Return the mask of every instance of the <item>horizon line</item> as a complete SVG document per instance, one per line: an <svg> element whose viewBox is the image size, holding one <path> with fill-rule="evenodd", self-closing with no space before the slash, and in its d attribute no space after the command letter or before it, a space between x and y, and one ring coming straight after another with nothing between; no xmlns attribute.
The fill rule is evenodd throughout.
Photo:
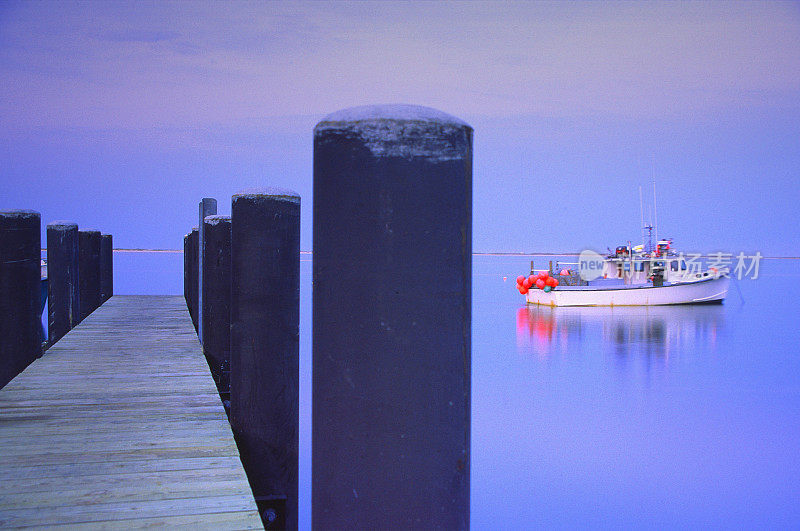
<svg viewBox="0 0 800 531"><path fill-rule="evenodd" d="M506 256L513 257L536 256L579 256L581 253L569 252L562 253L554 252L529 252L507 251L489 251L487 252L473 252L471 256ZM112 252L127 253L155 253L178 254L183 254L183 249L157 249L135 248L114 248ZM762 256L763 259L800 259L800 256ZM305 250L301 250L300 255L312 255L314 251ZM700 258L717 258L716 254L705 255L701 253ZM46 252L47 248L41 248L40 252ZM733 254L730 258L736 258Z"/></svg>

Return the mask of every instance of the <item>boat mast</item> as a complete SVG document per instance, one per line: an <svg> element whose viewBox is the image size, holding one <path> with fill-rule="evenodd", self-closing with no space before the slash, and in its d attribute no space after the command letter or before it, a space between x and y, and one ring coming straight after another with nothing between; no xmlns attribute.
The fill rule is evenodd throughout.
<svg viewBox="0 0 800 531"><path fill-rule="evenodd" d="M656 242L658 243L657 220L657 210L656 193L655 178L653 181L653 196L654 202L653 206L654 216L654 225Z"/></svg>
<svg viewBox="0 0 800 531"><path fill-rule="evenodd" d="M640 205L640 218L642 229L642 243L644 252L648 254L652 254L655 248L653 244L653 224L651 220L653 214L652 205L648 205L648 221L645 225L643 213L643 204L642 187L639 185ZM645 231L647 231L647 236L645 236Z"/></svg>
<svg viewBox="0 0 800 531"><path fill-rule="evenodd" d="M640 184L639 188L640 204L640 222L642 241L642 246L644 251L645 241L645 228L643 214L643 203L642 188Z"/></svg>
<svg viewBox="0 0 800 531"><path fill-rule="evenodd" d="M634 268L633 265L633 260L632 243L629 239L627 248L628 250L629 269L628 272L626 280L625 278L625 283L632 284ZM623 267L623 276L624 274L624 265Z"/></svg>

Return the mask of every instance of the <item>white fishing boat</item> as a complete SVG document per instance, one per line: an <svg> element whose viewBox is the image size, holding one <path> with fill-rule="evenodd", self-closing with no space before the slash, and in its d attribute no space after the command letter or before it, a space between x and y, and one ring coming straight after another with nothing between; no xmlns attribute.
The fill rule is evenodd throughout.
<svg viewBox="0 0 800 531"><path fill-rule="evenodd" d="M644 253L629 252L627 247L621 247L615 255L606 257L592 269L599 269L600 275L595 279L587 280L574 269L561 269L558 273L547 271L533 272L528 278L529 289L525 289L524 281L520 285L528 303L552 306L641 306L686 304L721 303L727 295L730 279L726 268L710 268L701 272L693 263L691 268L683 256L666 253L648 256ZM544 280L543 289L536 286L536 280ZM579 271L582 262L574 263ZM556 268L570 265L561 263Z"/></svg>
<svg viewBox="0 0 800 531"><path fill-rule="evenodd" d="M530 304L553 306L642 306L722 303L727 294L730 280L727 267L710 267L701 271L701 264L695 260L687 261L684 256L673 251L671 239L660 240L653 246L653 224L642 222L644 230L649 230L649 236L642 239L650 243L631 247L630 242L605 256L589 251L580 254L579 262L570 264L560 264L538 272L532 269L528 277L520 276L517 280L517 288Z"/></svg>

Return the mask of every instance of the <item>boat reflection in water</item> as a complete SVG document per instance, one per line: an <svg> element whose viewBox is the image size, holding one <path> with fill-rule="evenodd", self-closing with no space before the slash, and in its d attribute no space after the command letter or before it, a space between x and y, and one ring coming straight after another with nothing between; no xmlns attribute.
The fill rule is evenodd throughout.
<svg viewBox="0 0 800 531"><path fill-rule="evenodd" d="M724 308L720 305L695 305L632 307L552 307L527 305L517 311L517 349L546 359L555 355L599 350L621 356L640 353L665 359L689 351L696 353L715 349L717 338L724 325Z"/></svg>

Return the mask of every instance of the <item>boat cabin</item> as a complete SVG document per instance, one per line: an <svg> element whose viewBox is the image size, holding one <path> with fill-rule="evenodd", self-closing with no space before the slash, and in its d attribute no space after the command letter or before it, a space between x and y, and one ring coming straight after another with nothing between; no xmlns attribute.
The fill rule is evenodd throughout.
<svg viewBox="0 0 800 531"><path fill-rule="evenodd" d="M686 261L683 256L674 256L664 255L655 257L639 254L617 253L613 256L609 257L604 261L603 272L603 279L615 279L622 280L624 284L645 284L651 281L655 283L662 282L676 282L685 281L693 277L697 271L690 271Z"/></svg>

